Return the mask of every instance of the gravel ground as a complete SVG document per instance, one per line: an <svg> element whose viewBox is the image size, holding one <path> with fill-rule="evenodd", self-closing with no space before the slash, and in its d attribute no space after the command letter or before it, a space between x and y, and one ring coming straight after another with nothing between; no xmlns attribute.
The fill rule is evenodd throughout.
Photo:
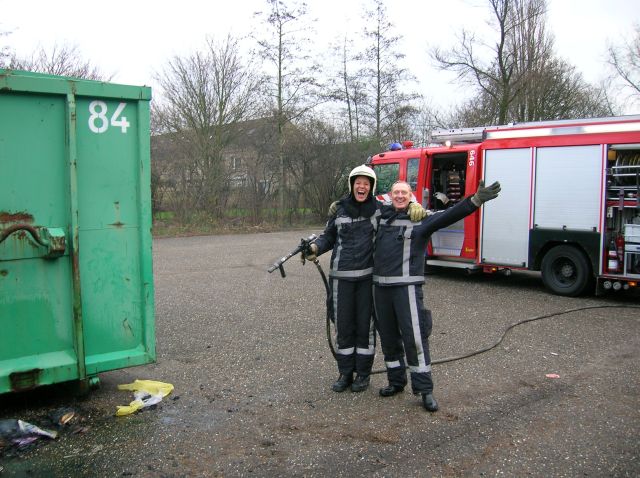
<svg viewBox="0 0 640 478"><path fill-rule="evenodd" d="M297 245L304 232L160 239L154 242L157 363L100 374L101 386L85 398L74 398L68 386L45 387L31 393L0 396L0 418L18 418L42 425L53 410L70 406L79 413L74 425L53 441L42 440L23 450L6 450L0 460L0 476L63 477L319 476L640 476L640 319L640 309L618 307L640 304L638 292L603 297L563 298L546 293L537 274L515 273L509 277L441 272L428 276L424 294L435 319L431 345L433 359L451 358L490 346L516 321L583 307L595 307L531 322L512 329L499 345L486 353L434 366L435 394L442 408L435 414L426 413L418 398L406 392L390 398L379 397L377 389L387 384L383 373L374 374L371 387L363 393L333 393L329 387L338 374L325 337L324 285L312 264L303 265L295 258L286 263L287 278L265 272L268 265ZM130 393L115 388L139 377L172 383L176 389L158 405L127 417L114 417L115 408L131 401ZM382 356L378 353L374 369L382 371ZM326 271L329 257L320 258Z"/></svg>

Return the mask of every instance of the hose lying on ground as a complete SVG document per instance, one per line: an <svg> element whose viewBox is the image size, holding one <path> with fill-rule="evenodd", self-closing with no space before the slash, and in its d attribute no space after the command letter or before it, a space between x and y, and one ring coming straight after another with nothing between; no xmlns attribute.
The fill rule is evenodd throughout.
<svg viewBox="0 0 640 478"><path fill-rule="evenodd" d="M524 319L509 325L504 331L499 339L493 344L487 347L480 349L461 355L442 358L443 359L432 360L431 364L434 365L456 361L464 359L490 351L499 345L504 339L509 331L517 326L527 323L579 311L592 309L613 308L631 308L640 309L640 306L630 305L598 305L596 306L585 306L533 317ZM372 374L385 373L386 369L381 370L375 370L371 372ZM329 347L332 347L331 342Z"/></svg>
<svg viewBox="0 0 640 478"><path fill-rule="evenodd" d="M490 351L499 345L504 339L510 330L520 325L527 323L562 315L574 312L592 309L615 308L631 308L640 309L640 306L630 305L597 305L593 306L585 306L533 317L524 319L509 325L504 331L499 339L493 345L464 354L456 356L447 357L440 359L432 360L431 365L441 364L461 360ZM327 314L326 326L327 338L332 355L336 358L336 352L331 339L332 335L331 326L331 316ZM327 278L318 261L314 261L322 278L327 294L330 294ZM385 373L387 369L373 370L371 374Z"/></svg>

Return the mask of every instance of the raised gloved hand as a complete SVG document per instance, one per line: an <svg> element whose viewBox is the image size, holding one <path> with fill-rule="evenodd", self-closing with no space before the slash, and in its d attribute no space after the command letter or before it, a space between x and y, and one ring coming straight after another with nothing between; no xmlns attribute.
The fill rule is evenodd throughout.
<svg viewBox="0 0 640 478"><path fill-rule="evenodd" d="M484 181L480 181L477 191L472 197L471 200L473 204L479 207L484 203L491 200L496 198L501 190L500 183L497 181L487 187L484 186Z"/></svg>
<svg viewBox="0 0 640 478"><path fill-rule="evenodd" d="M446 205L449 201L449 199L445 194L440 192L436 192L434 195L435 198L439 200L444 204Z"/></svg>
<svg viewBox="0 0 640 478"><path fill-rule="evenodd" d="M424 209L419 203L415 202L410 202L408 208L408 214L412 222L417 222L423 219L427 214L427 210Z"/></svg>
<svg viewBox="0 0 640 478"><path fill-rule="evenodd" d="M338 203L338 201L334 201L329 207L328 212L328 217L331 217L335 215L337 211Z"/></svg>
<svg viewBox="0 0 640 478"><path fill-rule="evenodd" d="M301 260L303 263L303 265L306 260L312 261L316 260L317 257L318 247L315 243L311 243L307 251L302 250L301 256Z"/></svg>

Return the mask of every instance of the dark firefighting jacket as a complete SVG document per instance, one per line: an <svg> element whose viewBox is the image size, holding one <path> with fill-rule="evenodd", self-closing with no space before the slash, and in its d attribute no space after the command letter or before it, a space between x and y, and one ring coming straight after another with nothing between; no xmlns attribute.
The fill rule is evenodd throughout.
<svg viewBox="0 0 640 478"><path fill-rule="evenodd" d="M406 212L398 212L391 206L382 206L376 235L373 280L374 284L381 286L392 286L420 284L424 283L424 269L426 245L431 235L436 231L452 224L474 212L478 208L467 198L451 208L427 216L419 222L412 222Z"/></svg>
<svg viewBox="0 0 640 478"><path fill-rule="evenodd" d="M373 251L376 225L379 214L379 203L371 196L363 203L358 203L349 196L339 201L336 214L327 222L324 232L316 239L315 243L318 247L317 256L333 248L330 264L330 277L337 279L356 281L371 277L373 273Z"/></svg>

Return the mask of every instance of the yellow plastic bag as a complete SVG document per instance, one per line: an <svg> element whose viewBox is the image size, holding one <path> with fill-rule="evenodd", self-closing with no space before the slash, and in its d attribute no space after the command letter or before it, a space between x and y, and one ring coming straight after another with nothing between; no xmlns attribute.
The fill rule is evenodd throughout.
<svg viewBox="0 0 640 478"><path fill-rule="evenodd" d="M122 416L134 413L140 409L149 406L159 403L162 399L173 391L174 387L172 384L150 380L135 380L134 383L118 385L118 390L127 390L134 391L134 400L127 406L117 406L116 416Z"/></svg>

